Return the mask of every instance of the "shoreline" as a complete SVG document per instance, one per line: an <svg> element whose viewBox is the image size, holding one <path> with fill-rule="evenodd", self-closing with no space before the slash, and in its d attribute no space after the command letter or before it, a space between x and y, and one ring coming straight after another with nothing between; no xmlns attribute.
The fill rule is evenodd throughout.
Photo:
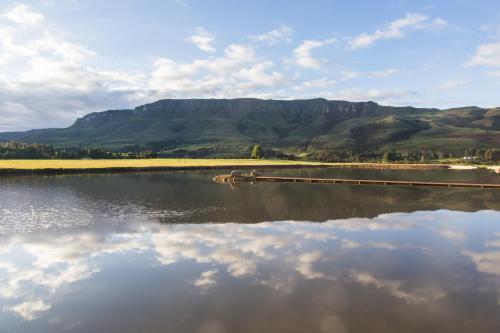
<svg viewBox="0 0 500 333"><path fill-rule="evenodd" d="M329 163L281 160L267 160L203 159L153 159L149 160L0 160L0 176L23 175L53 175L76 174L133 173L148 172L187 171L199 171L231 169L239 170L260 169L286 169L309 168L342 168L365 169L403 169L412 170L463 169L458 166L446 164L407 164L385 163ZM500 166L481 166L481 168L487 167L497 171Z"/></svg>

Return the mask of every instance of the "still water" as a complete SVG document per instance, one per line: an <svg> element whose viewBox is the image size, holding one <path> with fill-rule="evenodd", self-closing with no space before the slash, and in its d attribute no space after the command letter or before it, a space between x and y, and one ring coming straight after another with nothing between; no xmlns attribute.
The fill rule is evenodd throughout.
<svg viewBox="0 0 500 333"><path fill-rule="evenodd" d="M244 184L234 187L213 183L211 177L221 172L134 174L0 178L0 332L13 332L339 332L500 332L500 191L496 190L272 183ZM427 180L500 183L500 176L489 171L413 170L307 170L269 171L265 173L295 176Z"/></svg>

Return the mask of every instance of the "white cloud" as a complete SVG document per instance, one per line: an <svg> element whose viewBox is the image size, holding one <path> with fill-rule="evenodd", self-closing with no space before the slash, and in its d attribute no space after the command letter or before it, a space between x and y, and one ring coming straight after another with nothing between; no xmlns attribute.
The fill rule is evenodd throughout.
<svg viewBox="0 0 500 333"><path fill-rule="evenodd" d="M225 54L228 59L230 59L234 60L238 62L245 62L254 60L255 54L255 53L254 49L250 46L243 45L239 44L232 44L225 50Z"/></svg>
<svg viewBox="0 0 500 333"><path fill-rule="evenodd" d="M491 71L487 72L487 75L491 77L500 77L500 71Z"/></svg>
<svg viewBox="0 0 500 333"><path fill-rule="evenodd" d="M63 236L50 242L14 237L8 241L3 249L0 259L0 267L6 270L8 274L0 274L0 298L20 304L8 305L4 309L14 312L26 320L36 319L42 313L50 309L52 296L64 286L89 278L100 270L90 258L94 258L108 254L115 254L132 250L140 252L145 249L145 240L138 234L117 234L109 238L91 233L81 233L69 236ZM21 265L18 260L22 257ZM16 256L11 255L15 252Z"/></svg>
<svg viewBox="0 0 500 333"><path fill-rule="evenodd" d="M341 75L341 81L347 81L355 78L359 76L360 75L357 71L351 70L342 70Z"/></svg>
<svg viewBox="0 0 500 333"><path fill-rule="evenodd" d="M276 71L269 73L265 71L275 65L271 62L264 62L262 63L258 63L249 68L243 68L238 71L235 75L243 81L242 85L251 88L256 88L270 86L274 86L282 84L286 82L286 77L282 74Z"/></svg>
<svg viewBox="0 0 500 333"><path fill-rule="evenodd" d="M386 242L371 242L367 244L368 246L369 247L382 249L389 250L397 250L401 247L394 244Z"/></svg>
<svg viewBox="0 0 500 333"><path fill-rule="evenodd" d="M40 14L33 11L27 6L23 4L18 4L8 11L1 15L1 16L18 24L29 25L35 25L41 23L44 19L43 15Z"/></svg>
<svg viewBox="0 0 500 333"><path fill-rule="evenodd" d="M471 259L471 261L475 264L476 268L479 272L485 273L492 274L500 278L500 251L482 252L484 253L469 251L463 251L463 254Z"/></svg>
<svg viewBox="0 0 500 333"><path fill-rule="evenodd" d="M362 78L360 77L369 78L383 78L395 75L401 72L398 69L390 68L389 69L373 71L371 72L360 72L355 70L349 69L342 69L340 72L340 77L339 81L342 82L348 81L357 78Z"/></svg>
<svg viewBox="0 0 500 333"><path fill-rule="evenodd" d="M60 33L46 22L43 15L24 5L17 5L0 16L0 81L0 115L7 118L0 126L0 131L27 129L35 127L51 127L65 125L73 121L78 116L108 107L114 108L128 105L135 97L133 90L140 86L141 76L112 70L103 70L90 66L96 53L81 45L67 41ZM21 110L19 118L14 115Z"/></svg>
<svg viewBox="0 0 500 333"><path fill-rule="evenodd" d="M93 56L93 52L80 45L68 42L61 37L58 33L49 29L42 15L35 12L25 5L18 5L1 16L8 19L5 24L0 24L0 46L3 52L0 65L11 65L17 61L16 65L20 64L24 67L29 66L31 61L42 58L53 61L61 62L65 64L76 64Z"/></svg>
<svg viewBox="0 0 500 333"><path fill-rule="evenodd" d="M207 289L215 285L216 281L215 278L218 272L217 270L210 270L202 273L200 277L192 283L197 287Z"/></svg>
<svg viewBox="0 0 500 333"><path fill-rule="evenodd" d="M439 84L437 88L440 90L453 90L462 87L467 86L469 83L470 82L464 79L449 79L451 80L447 80Z"/></svg>
<svg viewBox="0 0 500 333"><path fill-rule="evenodd" d="M43 301L41 300L33 300L31 301L27 301L14 306L4 308L5 310L9 310L17 314L26 320L32 320L36 319L39 313L49 310L51 306Z"/></svg>
<svg viewBox="0 0 500 333"><path fill-rule="evenodd" d="M322 257L322 253L318 251L311 252L305 253L299 256L297 261L296 270L303 276L307 279L313 279L326 278L325 274L317 271L313 267L313 263L320 261Z"/></svg>
<svg viewBox="0 0 500 333"><path fill-rule="evenodd" d="M439 228L433 229L430 230L433 230L438 234L445 238L458 242L463 241L467 239L467 235L465 231L464 230L460 230L454 227L450 227L450 226L445 225Z"/></svg>
<svg viewBox="0 0 500 333"><path fill-rule="evenodd" d="M214 35L211 33L207 31L202 27L198 27L197 29L196 27L196 33L189 38L189 41L194 44L200 49L206 52L211 53L215 52L216 50L217 49L213 46L214 40Z"/></svg>
<svg viewBox="0 0 500 333"><path fill-rule="evenodd" d="M448 26L448 22L445 20L441 18L438 18L433 20L431 25L430 26L430 27L435 28L442 28Z"/></svg>
<svg viewBox="0 0 500 333"><path fill-rule="evenodd" d="M127 108L159 98L182 98L200 97L215 98L263 96L273 90L288 84L284 74L274 69L273 62L257 56L253 46L235 43L227 46L222 56L197 59L185 62L178 62L165 57L155 59L149 72L129 72L106 68L98 68L94 64L99 55L86 47L68 40L39 13L27 6L18 5L0 15L0 115L3 120L0 124L0 131L24 130L34 128L67 126L77 118L87 113L106 109ZM213 36L200 27L190 41L209 53L215 51Z"/></svg>
<svg viewBox="0 0 500 333"><path fill-rule="evenodd" d="M473 262L475 266L477 271L482 273L494 275L497 279L497 289L498 301L500 305L500 251L497 250L500 248L500 233L495 233L496 239L486 241L485 245L485 249L495 248L493 251L480 252L468 251L469 250L462 251L462 254L469 258Z"/></svg>
<svg viewBox="0 0 500 333"><path fill-rule="evenodd" d="M286 25L281 25L280 27L267 32L260 35L251 36L251 39L256 42L261 42L266 43L270 46L274 45L277 43L282 41L291 42L290 36L292 32L292 28Z"/></svg>
<svg viewBox="0 0 500 333"><path fill-rule="evenodd" d="M383 77L396 74L394 69L370 73L359 73L353 70L342 72L339 78L301 76L304 69L319 69L327 62L319 55L320 48L335 43L336 39L305 40L293 50L292 59L286 60L284 66L278 61L271 61L270 56L258 54L260 42L269 45L290 41L292 29L286 24L268 32L250 37L251 44L231 43L220 50L215 56L214 35L200 26L188 40L206 53L198 58L183 60L162 56L152 59L147 69L136 71L120 70L119 65L102 68L94 65L102 60L97 52L76 42L40 13L25 5L16 5L0 14L0 98L0 132L36 128L68 126L77 118L90 112L133 107L160 98L220 98L253 97L267 98L318 97L362 100L371 99L387 103L400 100L414 93L403 90L342 90L333 94L331 89L334 85L361 75L369 77ZM411 14L403 19L394 22L380 34L375 36L375 40L390 36L403 35L410 28L426 28L443 26L444 22L427 18L423 19L417 14Z"/></svg>
<svg viewBox="0 0 500 333"><path fill-rule="evenodd" d="M325 78L322 78L313 80L307 81L305 81L299 84L292 87L292 89L297 91L310 90L323 89L327 89L332 87L338 83L334 80L332 80Z"/></svg>
<svg viewBox="0 0 500 333"><path fill-rule="evenodd" d="M500 41L497 42L486 44L481 45L477 48L475 53L471 60L465 64L467 66L477 66L482 65L480 66L500 67Z"/></svg>
<svg viewBox="0 0 500 333"><path fill-rule="evenodd" d="M354 249L358 248L362 246L360 243L353 241L349 239L343 239L341 240L342 244L343 245L341 245L343 249Z"/></svg>
<svg viewBox="0 0 500 333"><path fill-rule="evenodd" d="M397 69L391 68L390 69L374 71L370 73L369 77L380 78L387 77L395 75L401 72Z"/></svg>
<svg viewBox="0 0 500 333"><path fill-rule="evenodd" d="M437 300L446 296L446 292L442 290L439 285L429 285L422 287L418 287L406 290L404 281L386 279L382 279L375 277L369 273L354 270L350 273L353 280L358 282L364 286L373 286L379 289L385 290L391 294L392 296L403 300L410 304L415 304Z"/></svg>
<svg viewBox="0 0 500 333"><path fill-rule="evenodd" d="M352 101L365 101L372 100L381 103L399 104L399 100L415 95L415 92L407 90L402 90L396 89L392 90L374 89L365 90L355 89L346 89L348 90L343 90L329 94L325 97L332 99L338 99Z"/></svg>
<svg viewBox="0 0 500 333"><path fill-rule="evenodd" d="M324 223L281 221L244 225L236 223L210 224L180 224L162 225L140 222L151 221L146 214L112 213L136 222L110 233L76 232L47 241L48 234L41 232L9 237L5 237L0 247L0 298L5 301L4 310L12 311L27 320L32 320L49 310L54 301L66 296L66 287L88 278L100 271L107 269L105 263L112 259L128 261L133 257L150 268L152 254L159 265L172 265L190 262L189 268L197 265L203 272L197 278L185 281L186 285L199 287L202 292L216 284L218 274L225 272L232 278L244 278L245 283L264 285L284 291L293 290L293 283L305 279L325 279L359 283L364 286L378 289L408 303L417 304L435 301L445 297L449 283L445 281L431 281L410 276L405 278L388 276L382 265L368 265L371 269L344 266L345 258L373 253L373 249L397 251L412 248L425 254L422 259L433 263L435 259L430 251L421 245L426 244L436 251L442 250L442 242L418 241L407 243L401 241L408 233L416 230L431 232L450 229L448 224L453 225L452 232L447 231L441 235L444 241L465 239L468 231L455 228L470 220L470 213L444 211L382 214L374 218L356 218L328 221ZM500 276L500 256L498 241L498 234L493 238L489 237L486 245L495 251L482 253L466 251L461 252L474 263L479 272ZM499 213L492 211L475 212L475 219L495 219ZM376 239L363 237L367 231L379 231ZM81 291L82 285L76 285L72 289ZM162 212L155 211L153 216L162 216ZM145 256L130 256L129 252ZM373 258L383 258L376 254Z"/></svg>
<svg viewBox="0 0 500 333"><path fill-rule="evenodd" d="M180 97L200 96L213 97L224 97L230 95L243 97L250 94L254 94L260 89L265 87L270 88L286 84L287 80L283 74L276 71L270 71L274 64L269 61L259 61L254 50L250 45L232 44L226 48L222 57L205 59L199 59L186 63L178 63L170 59L163 58L156 60L149 84L150 89L155 92L157 97L173 96Z"/></svg>
<svg viewBox="0 0 500 333"><path fill-rule="evenodd" d="M299 66L304 68L317 69L322 66L322 61L312 56L312 51L315 49L320 48L326 45L331 44L336 42L336 39L332 39L320 40L304 40L298 47L293 50L294 62Z"/></svg>
<svg viewBox="0 0 500 333"><path fill-rule="evenodd" d="M413 29L424 29L441 28L447 25L447 22L443 19L439 18L431 20L425 15L413 13L409 13L403 18L394 21L384 28L376 31L370 34L366 33L361 34L353 38L349 42L349 46L354 49L366 47L373 45L376 41L383 40L400 38L404 38L406 30Z"/></svg>

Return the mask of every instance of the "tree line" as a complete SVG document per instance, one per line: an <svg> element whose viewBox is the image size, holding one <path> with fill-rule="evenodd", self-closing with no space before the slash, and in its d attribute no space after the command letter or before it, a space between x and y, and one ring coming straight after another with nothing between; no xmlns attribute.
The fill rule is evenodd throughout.
<svg viewBox="0 0 500 333"><path fill-rule="evenodd" d="M118 151L114 151L101 147L93 147L89 146L85 147L69 148L65 148L57 149L50 145L34 143L6 142L8 143L0 143L0 159L124 159L129 158L133 159L142 158L154 158L158 157L158 154L149 149L128 152Z"/></svg>
<svg viewBox="0 0 500 333"><path fill-rule="evenodd" d="M393 163L422 163L435 162L460 159L462 162L474 164L483 163L494 163L500 161L500 149L496 148L483 148L479 149L466 149L463 154L453 152L426 150L406 151L390 150L366 150L360 151L348 150L310 150L308 156L309 160L310 159L326 162L370 162Z"/></svg>
<svg viewBox="0 0 500 333"><path fill-rule="evenodd" d="M51 145L34 143L9 142L0 144L0 159L132 159L166 157L195 158L209 157L226 158L248 158L259 159L264 158L273 159L308 160L326 162L371 162L394 163L422 163L440 161L459 158L468 163L495 163L500 161L500 148L491 148L467 149L462 153L427 150L410 151L388 150L367 150L335 149L323 149L310 146L281 149L263 146L259 144L248 146L246 148L221 146L208 147L174 148L170 150L156 150L150 145L141 146L137 145L113 150L102 147L91 146L70 148L55 148Z"/></svg>

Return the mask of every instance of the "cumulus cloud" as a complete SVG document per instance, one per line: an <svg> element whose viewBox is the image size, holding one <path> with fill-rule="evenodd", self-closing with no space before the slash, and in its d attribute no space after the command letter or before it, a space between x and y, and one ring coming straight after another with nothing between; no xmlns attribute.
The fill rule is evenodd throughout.
<svg viewBox="0 0 500 333"><path fill-rule="evenodd" d="M201 27L197 28L185 43L192 43L206 53L198 58L178 60L163 54L154 58L141 71L120 70L119 65L103 68L95 65L101 61L98 52L76 42L40 13L26 5L15 5L0 13L0 96L0 132L50 127L62 127L70 125L76 118L91 112L132 107L161 98L226 98L247 97L270 98L290 98L293 92L306 91L299 98L315 96L360 100L372 99L382 103L397 102L414 93L404 90L370 90L344 89L336 93L330 92L333 86L362 75L355 70L345 71L338 78L302 76L301 70L321 69L327 61L315 53L325 46L335 43L337 39L305 40L292 50L292 56L284 61L285 67L279 60L273 61L269 56L258 54L259 46L263 44L271 46L281 42L289 42L293 30L285 24L263 34L251 36L248 43L232 43L217 50L214 45L214 34ZM430 18L417 14L410 14L375 33L356 37L349 42L353 45L367 46L381 39L403 37L408 29L420 29L445 26L444 20ZM366 74L370 77L383 77L396 74L395 69ZM487 57L496 58L490 53L481 51L474 63L485 63Z"/></svg>
<svg viewBox="0 0 500 333"><path fill-rule="evenodd" d="M406 31L412 29L420 29L441 28L447 25L447 23L444 19L440 18L432 20L427 16L416 13L409 13L404 17L392 22L387 26L372 33L363 33L352 38L349 42L349 46L353 49L361 48L370 46L380 40L403 38L406 36Z"/></svg>
<svg viewBox="0 0 500 333"><path fill-rule="evenodd" d="M485 273L492 274L500 278L500 251L481 252L467 251L463 251L463 254L471 259L471 261L475 264L476 268L479 272ZM500 293L500 287L499 290Z"/></svg>
<svg viewBox="0 0 500 333"><path fill-rule="evenodd" d="M267 61L269 62L258 63L249 68L242 68L234 75L245 82L241 85L250 88L270 87L285 84L286 80L286 76L276 71L270 72L266 71L274 66L273 62Z"/></svg>
<svg viewBox="0 0 500 333"><path fill-rule="evenodd" d="M216 50L217 49L213 46L214 40L214 35L206 30L202 27L198 27L197 29L196 27L196 33L189 38L189 41L194 44L200 49L206 52L211 53L215 52Z"/></svg>
<svg viewBox="0 0 500 333"><path fill-rule="evenodd" d="M5 269L8 274L0 274L0 297L14 304L8 305L4 309L15 313L26 320L32 320L37 318L44 312L51 308L51 299L54 294L63 287L89 278L100 270L90 259L109 254L114 254L134 250L139 252L145 249L145 240L138 234L121 233L109 238L91 233L80 233L69 236L64 236L50 242L22 239L15 237L7 242L0 258L0 269ZM18 258L23 258L19 265Z"/></svg>
<svg viewBox="0 0 500 333"><path fill-rule="evenodd" d="M26 320L36 319L49 310L55 299L61 300L59 292L69 285L77 283L107 269L105 263L114 258L113 262L136 260L150 269L153 258L157 265L176 265L181 268L187 263L200 269L201 274L185 280L187 286L194 286L203 292L216 285L219 274L228 273L224 278L240 279L246 283L263 285L286 292L293 292L293 283L319 279L358 283L363 286L378 289L410 304L424 304L444 298L450 284L446 281L429 281L427 272L422 276L391 276L392 272L375 261L384 259L376 251L392 251L398 257L410 248L423 256L417 262L432 269L436 264L432 251L442 252L442 244L459 244L463 250L459 251L474 263L479 272L500 276L499 234L487 238L486 248L492 251L482 253L466 250L466 244L454 241L465 239L468 230L452 229L454 232L437 232L470 221L470 213L440 210L433 212L393 213L380 215L375 218L356 218L328 221L324 223L281 221L245 225L236 223L216 224L139 224L143 221L151 221L140 214L132 215L123 213L131 223L109 233L81 232L75 230L56 239L41 232L5 237L0 245L0 297L4 302L4 310L12 312ZM402 241L416 231L438 235L439 242L431 237L421 237L409 243ZM499 214L492 211L476 212L476 219L494 219ZM353 266L345 267L346 259L374 254L373 260L348 260ZM81 285L72 289L81 291ZM365 237L376 233L377 237Z"/></svg>
<svg viewBox="0 0 500 333"><path fill-rule="evenodd" d="M94 66L98 53L84 46L70 41L48 22L43 15L24 5L17 5L0 14L0 99L1 131L24 130L35 128L67 126L77 118L91 112L108 109L127 108L159 98L235 97L258 96L265 93L263 89L275 89L287 83L286 76L273 68L275 63L257 56L253 46L235 43L227 46L221 56L198 59L187 62L179 62L163 56L154 60L149 71L131 72ZM189 41L208 53L214 53L213 35L200 27Z"/></svg>
<svg viewBox="0 0 500 333"><path fill-rule="evenodd" d="M405 284L404 281L378 278L367 272L358 271L352 270L351 275L352 279L364 286L372 286L379 289L385 290L394 297L404 300L408 303L413 304L433 301L445 297L447 293L441 289L440 285L423 286L409 289L405 288Z"/></svg>
<svg viewBox="0 0 500 333"><path fill-rule="evenodd" d="M314 269L313 266L314 263L320 261L322 257L322 253L318 251L311 252L305 253L299 256L297 261L296 270L303 276L307 279L315 279L324 278L325 274Z"/></svg>
<svg viewBox="0 0 500 333"><path fill-rule="evenodd" d="M17 314L26 320L32 320L36 319L39 313L49 310L51 306L47 304L42 300L33 300L31 301L27 301L14 306L6 307L3 309L11 311Z"/></svg>
<svg viewBox="0 0 500 333"><path fill-rule="evenodd" d="M260 35L255 35L250 37L252 41L265 43L270 46L277 44L279 42L283 41L288 42L292 42L290 37L292 32L292 28L286 25L281 25L280 27L267 32Z"/></svg>
<svg viewBox="0 0 500 333"><path fill-rule="evenodd" d="M10 10L5 13L1 16L12 21L19 24L31 25L35 25L43 21L44 19L43 15L35 12L31 11L29 7L23 4L19 4L14 7Z"/></svg>
<svg viewBox="0 0 500 333"><path fill-rule="evenodd" d="M15 5L0 16L0 48L2 52L0 56L0 113L5 119L0 126L0 131L66 125L77 117L98 108L124 106L134 99L134 91L139 85L140 75L132 74L109 70L103 70L89 66L96 53L81 45L68 41L47 23L43 15L36 12L26 5Z"/></svg>
<svg viewBox="0 0 500 333"><path fill-rule="evenodd" d="M200 288L207 289L215 285L217 283L216 282L215 278L218 272L217 270L210 270L202 273L200 277L192 283L196 286Z"/></svg>
<svg viewBox="0 0 500 333"><path fill-rule="evenodd" d="M230 95L242 97L256 93L260 89L266 87L275 87L283 85L287 82L285 75L277 71L272 71L273 63L269 61L259 61L254 50L251 46L239 44L231 44L224 51L224 55L216 58L199 59L186 63L179 63L173 60L164 58L159 59L155 62L153 71L148 85L157 97L188 97L193 96L224 97Z"/></svg>
<svg viewBox="0 0 500 333"><path fill-rule="evenodd" d="M476 50L475 54L470 61L466 63L466 66L483 66L496 67L500 67L500 41L497 42L480 45Z"/></svg>
<svg viewBox="0 0 500 333"><path fill-rule="evenodd" d="M304 40L298 47L293 50L294 62L299 66L304 68L317 69L322 66L323 61L312 56L312 50L317 49L329 44L335 43L337 39L333 39L319 40Z"/></svg>

